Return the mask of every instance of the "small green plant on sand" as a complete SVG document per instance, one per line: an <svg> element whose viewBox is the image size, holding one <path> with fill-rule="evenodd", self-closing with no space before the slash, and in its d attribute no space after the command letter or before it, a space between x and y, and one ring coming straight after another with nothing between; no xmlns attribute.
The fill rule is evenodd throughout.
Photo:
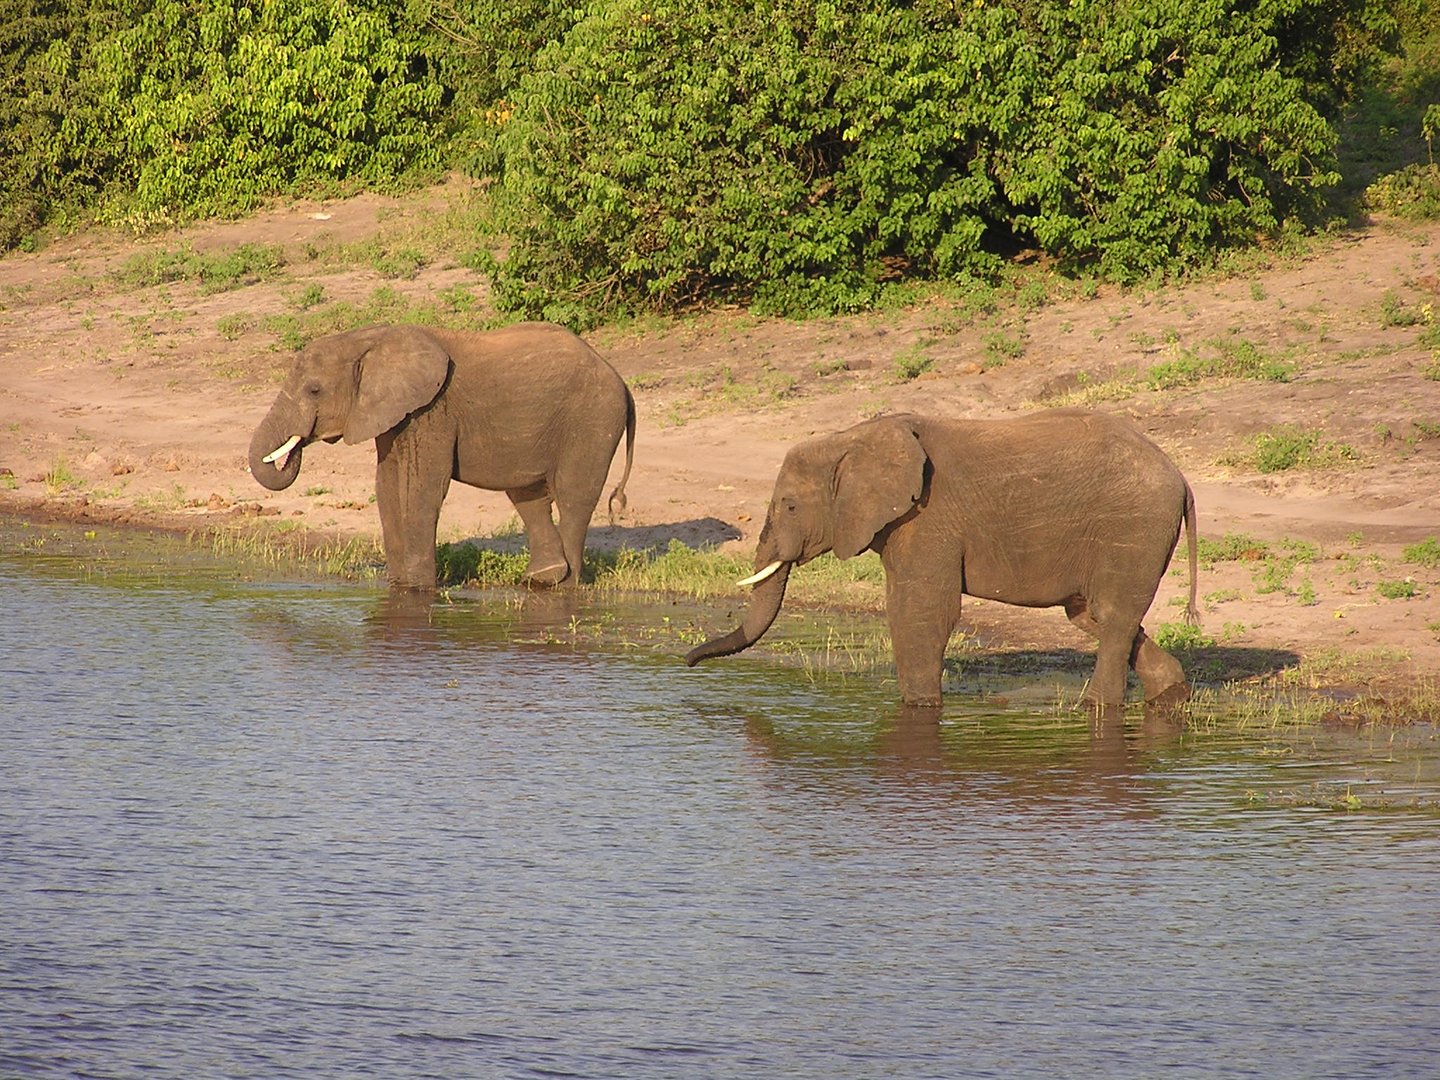
<svg viewBox="0 0 1440 1080"><path fill-rule="evenodd" d="M216 330L225 340L233 341L238 339L255 327L257 320L254 316L244 313L235 313L221 317L216 322Z"/></svg>
<svg viewBox="0 0 1440 1080"><path fill-rule="evenodd" d="M1382 325L1389 327L1406 327L1413 326L1423 321L1423 314L1418 310L1407 305L1394 290L1387 290L1381 300L1381 315Z"/></svg>
<svg viewBox="0 0 1440 1080"><path fill-rule="evenodd" d="M1213 351L1207 354L1184 349L1175 359L1154 365L1145 374L1146 383L1153 391L1197 384L1210 379L1243 379L1274 382L1287 382L1298 369L1293 361L1272 355L1253 343L1246 341L1229 341L1221 339L1207 343Z"/></svg>
<svg viewBox="0 0 1440 1080"><path fill-rule="evenodd" d="M917 343L899 352L894 359L893 370L898 381L910 381L931 370L935 362L926 352L923 344Z"/></svg>
<svg viewBox="0 0 1440 1080"><path fill-rule="evenodd" d="M44 481L48 492L52 495L57 495L83 486L83 481L72 470L65 458L58 458L45 474Z"/></svg>
<svg viewBox="0 0 1440 1080"><path fill-rule="evenodd" d="M1201 627L1187 622L1176 623L1164 622L1159 625L1154 635L1155 643L1167 651L1185 651L1213 647L1216 643L1214 639L1205 633Z"/></svg>
<svg viewBox="0 0 1440 1080"><path fill-rule="evenodd" d="M1002 366L1010 359L1015 359L1023 355L1026 347L1023 334L1012 334L1001 329L985 335L984 344L986 359L982 366L986 370Z"/></svg>
<svg viewBox="0 0 1440 1080"><path fill-rule="evenodd" d="M1387 599L1409 599L1415 597L1419 592L1414 580L1406 579L1404 580L1385 580L1377 583L1376 590L1381 596Z"/></svg>
<svg viewBox="0 0 1440 1080"><path fill-rule="evenodd" d="M1325 440L1320 431L1292 426L1284 426L1255 436L1250 462L1258 472L1269 474L1297 468L1312 469L1325 469L1359 461L1359 454L1349 445Z"/></svg>
<svg viewBox="0 0 1440 1080"><path fill-rule="evenodd" d="M1269 556L1270 548L1265 542L1241 533L1228 533L1218 541L1205 537L1198 537L1197 554L1201 562L1207 564L1225 561L1259 561Z"/></svg>
<svg viewBox="0 0 1440 1080"><path fill-rule="evenodd" d="M180 281L193 283L204 293L215 293L234 289L273 277L286 265L283 250L279 245L242 244L227 250L202 253L189 246L176 250L144 252L131 256L112 275L119 283L134 289Z"/></svg>
<svg viewBox="0 0 1440 1080"><path fill-rule="evenodd" d="M1440 565L1440 540L1432 536L1422 541L1406 546L1402 551L1402 558L1407 562L1432 568Z"/></svg>

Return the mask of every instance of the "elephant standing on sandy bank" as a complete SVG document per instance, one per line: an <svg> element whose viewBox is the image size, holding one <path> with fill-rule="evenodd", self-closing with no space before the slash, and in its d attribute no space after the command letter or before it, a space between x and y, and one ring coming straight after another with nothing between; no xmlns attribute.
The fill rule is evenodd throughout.
<svg viewBox="0 0 1440 1080"><path fill-rule="evenodd" d="M966 594L1029 607L1063 606L1072 623L1098 639L1096 666L1085 696L1101 707L1123 703L1129 666L1140 676L1147 701L1182 701L1190 692L1181 665L1146 634L1141 624L1185 526L1191 567L1188 618L1197 618L1195 506L1190 487L1168 456L1129 423L1105 414L1063 408L1004 420L948 420L912 415L883 417L795 445L785 457L758 543L750 604L739 628L696 647L685 657L689 664L747 649L765 633L779 612L790 568L831 550L843 560L871 548L879 553L886 576L886 602L900 690L906 704L939 704L944 651Z"/></svg>
<svg viewBox="0 0 1440 1080"><path fill-rule="evenodd" d="M269 412L256 429L249 448L250 473L266 488L280 491L295 482L305 447L314 441L355 443L375 439L377 457L376 496L390 581L396 587L432 590L436 584L435 548L439 512L452 479L483 489L506 491L523 524L531 552L525 580L540 585L575 584L580 578L585 537L621 437L627 439L624 474L608 498L611 514L625 506L624 490L632 466L636 415L633 397L619 375L581 339L556 324L528 323L478 333L405 326L375 326L320 338L303 350Z"/></svg>

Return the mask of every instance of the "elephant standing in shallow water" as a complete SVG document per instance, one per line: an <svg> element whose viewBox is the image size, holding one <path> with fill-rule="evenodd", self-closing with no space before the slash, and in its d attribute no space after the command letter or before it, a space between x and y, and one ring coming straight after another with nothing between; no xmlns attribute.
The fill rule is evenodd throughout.
<svg viewBox="0 0 1440 1080"><path fill-rule="evenodd" d="M611 513L625 505L624 489L633 463L635 404L621 377L581 339L560 326L532 322L478 333L405 326L378 326L327 336L305 347L249 447L249 466L256 480L271 490L283 490L297 479L304 447L315 441L355 443L374 439L377 453L376 496L390 581L399 588L432 589L436 586L435 548L438 517L451 480L507 493L523 523L531 550L526 580L541 585L575 584L580 578L585 537L621 437L626 437L625 472L609 497Z"/></svg>
<svg viewBox="0 0 1440 1080"><path fill-rule="evenodd" d="M963 594L1031 607L1063 606L1073 623L1098 640L1096 667L1085 696L1102 707L1123 703L1129 666L1139 674L1148 701L1182 701L1190 691L1180 664L1149 637L1141 625L1184 526L1187 532L1190 569L1189 619L1197 618L1195 507L1189 484L1167 456L1132 425L1116 417L1080 410L1051 410L1016 419L966 421L897 414L798 444L785 456L758 544L752 597L741 626L690 651L687 664L744 650L761 638L779 612L790 568L831 550L843 560L871 548L879 553L886 576L886 601L901 695L907 704L939 704L944 650L958 618Z"/></svg>

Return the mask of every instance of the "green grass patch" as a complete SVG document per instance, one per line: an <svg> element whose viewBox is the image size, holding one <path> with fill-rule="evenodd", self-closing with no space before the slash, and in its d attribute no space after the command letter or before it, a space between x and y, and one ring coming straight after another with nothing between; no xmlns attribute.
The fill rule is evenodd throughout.
<svg viewBox="0 0 1440 1080"><path fill-rule="evenodd" d="M1159 647L1169 652L1193 650L1212 647L1216 644L1215 639L1207 634L1197 625L1183 622L1177 623L1163 622L1156 628L1153 637Z"/></svg>
<svg viewBox="0 0 1440 1080"><path fill-rule="evenodd" d="M1384 327L1407 327L1417 325L1424 321L1424 316L1421 310L1406 304L1395 290L1387 290L1381 300L1381 322Z"/></svg>
<svg viewBox="0 0 1440 1080"><path fill-rule="evenodd" d="M224 338L229 341L237 340L256 327L258 320L252 315L241 313L235 313L221 317L216 322L216 331Z"/></svg>
<svg viewBox="0 0 1440 1080"><path fill-rule="evenodd" d="M662 551L623 549L615 553L601 553L591 557L595 585L617 591L677 594L699 599L748 595L749 589L735 583L754 572L753 556L724 550L692 548L675 539ZM806 605L832 605L875 610L884 604L884 572L877 555L867 553L849 560L839 560L830 553L792 570L787 587L787 600Z"/></svg>
<svg viewBox="0 0 1440 1080"><path fill-rule="evenodd" d="M528 552L502 552L468 543L442 543L437 546L436 558L437 582L441 587L464 586L488 587L520 585L528 562Z"/></svg>
<svg viewBox="0 0 1440 1080"><path fill-rule="evenodd" d="M741 591L734 583L753 572L751 559L718 550L692 548L677 540L672 540L666 548L660 551L623 548L616 552L594 554L590 559L596 586L612 591L669 593L686 595L699 599L736 594Z"/></svg>
<svg viewBox="0 0 1440 1080"><path fill-rule="evenodd" d="M613 552L587 552L585 576L596 588L608 591L678 595L700 600L748 595L749 589L736 584L754 571L752 555L710 548L693 548L676 539L662 549L623 548ZM802 605L827 605L868 610L882 609L884 598L884 572L877 555L867 553L843 562L828 553L791 572L786 599ZM507 552L465 542L437 544L437 575L440 585L484 587L519 585L529 557L525 551Z"/></svg>
<svg viewBox="0 0 1440 1080"><path fill-rule="evenodd" d="M67 460L59 457L44 474L44 482L48 493L53 496L84 487L84 482L71 468Z"/></svg>
<svg viewBox="0 0 1440 1080"><path fill-rule="evenodd" d="M1303 606L1313 606L1318 600L1313 583L1308 579L1303 579L1298 587L1292 588L1289 583L1297 567L1311 564L1322 556L1318 546L1306 541L1284 540L1279 544L1284 554L1269 554L1259 564L1253 574L1257 594L1278 593L1297 597Z"/></svg>
<svg viewBox="0 0 1440 1080"><path fill-rule="evenodd" d="M398 279L412 278L425 266L455 264L483 272L493 266L493 257L481 244L494 234L491 195L483 189L464 187L449 193L443 211L428 207L382 212L377 233L355 242L341 243L324 234L307 246L306 255L313 263L329 266L366 265L385 276Z"/></svg>
<svg viewBox="0 0 1440 1080"><path fill-rule="evenodd" d="M471 303L466 303L451 291L429 294L427 299L412 299L391 286L380 286L362 303L338 302L296 312L272 316L265 321L265 329L275 335L283 346L296 350L321 337L379 323L415 323L452 329L486 329L502 321Z"/></svg>
<svg viewBox="0 0 1440 1080"><path fill-rule="evenodd" d="M1376 592L1382 597L1388 599L1410 599L1418 595L1418 587L1414 581L1407 579L1403 580L1383 580L1376 583Z"/></svg>
<svg viewBox="0 0 1440 1080"><path fill-rule="evenodd" d="M1026 343L1024 332L1014 333L1001 329L984 335L983 344L986 359L981 366L986 370L1002 366L1009 360L1018 358L1025 353Z"/></svg>
<svg viewBox="0 0 1440 1080"><path fill-rule="evenodd" d="M1049 405L1089 407L1102 402L1120 400L1147 389L1156 392L1194 386L1209 382L1240 380L1287 382L1300 370L1299 364L1283 355L1275 355L1250 342L1213 339L1202 349L1177 349L1173 358L1128 375L1091 383L1087 376L1077 388L1047 401Z"/></svg>
<svg viewBox="0 0 1440 1080"><path fill-rule="evenodd" d="M196 284L202 293L214 293L236 289L278 276L286 264L283 249L277 245L242 244L234 248L216 252L200 253L188 245L178 250L147 251L131 256L111 275L116 282L126 287L138 289L179 281Z"/></svg>
<svg viewBox="0 0 1440 1080"><path fill-rule="evenodd" d="M357 580L370 580L378 577L384 564L383 552L375 541L359 538L338 541L315 538L292 522L279 522L267 527L217 530L208 535L208 541L215 555L238 561L252 561L268 567L282 567L299 564L325 575Z"/></svg>
<svg viewBox="0 0 1440 1080"><path fill-rule="evenodd" d="M1433 536L1419 542L1405 546L1402 551L1402 557L1404 561L1430 568L1440 566L1440 540Z"/></svg>
<svg viewBox="0 0 1440 1080"><path fill-rule="evenodd" d="M1307 541L1284 539L1275 546L1242 533L1228 533L1220 540L1198 537L1197 554L1203 566L1210 566L1218 562L1246 562L1254 565L1252 574L1257 594L1278 592L1297 596L1302 604L1309 606L1319 602L1313 583L1305 578L1297 588L1291 588L1290 581L1297 567L1312 563L1323 557L1319 546ZM1237 599L1239 594L1225 594L1224 599Z"/></svg>
<svg viewBox="0 0 1440 1080"><path fill-rule="evenodd" d="M1315 470L1338 467L1355 463L1360 459L1359 453L1350 445L1326 440L1322 432L1288 424L1262 433L1254 437L1251 453L1235 462L1250 465L1261 473L1267 474L1297 469Z"/></svg>
<svg viewBox="0 0 1440 1080"><path fill-rule="evenodd" d="M931 370L934 365L934 359L927 354L923 344L917 343L902 350L895 356L892 367L895 378L899 381L910 381Z"/></svg>
<svg viewBox="0 0 1440 1080"><path fill-rule="evenodd" d="M1217 340L1208 343L1213 351L1208 353L1184 350L1175 359L1154 365L1145 374L1145 382L1151 390L1162 390L1194 385L1205 381L1227 379L1243 379L1274 382L1287 382L1298 371L1298 365L1288 359L1273 355L1248 341L1233 342Z"/></svg>
<svg viewBox="0 0 1440 1080"><path fill-rule="evenodd" d="M1227 561L1258 561L1268 557L1270 553L1269 545L1262 541L1242 533L1228 533L1218 541L1203 537L1197 537L1197 557L1204 564Z"/></svg>

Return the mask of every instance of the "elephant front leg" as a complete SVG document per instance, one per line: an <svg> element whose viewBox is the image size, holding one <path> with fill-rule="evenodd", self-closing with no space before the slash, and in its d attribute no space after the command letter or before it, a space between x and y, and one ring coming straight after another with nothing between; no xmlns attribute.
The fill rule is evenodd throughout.
<svg viewBox="0 0 1440 1080"><path fill-rule="evenodd" d="M528 584L547 586L558 585L572 575L572 568L567 560L560 533L555 524L552 513L552 500L546 483L541 481L523 488L508 490L506 493L519 514L525 529L530 557L523 579ZM578 566L573 576L578 577Z"/></svg>
<svg viewBox="0 0 1440 1080"><path fill-rule="evenodd" d="M941 704L944 653L960 612L960 594L958 588L939 586L932 580L907 579L887 566L887 616L892 639L899 688L904 704L932 706Z"/></svg>
<svg viewBox="0 0 1440 1080"><path fill-rule="evenodd" d="M427 467L424 461L416 457L413 442L388 431L377 438L376 502L380 517L389 581L393 587L433 591L437 584L436 561L436 538L440 511L451 479L442 462Z"/></svg>

